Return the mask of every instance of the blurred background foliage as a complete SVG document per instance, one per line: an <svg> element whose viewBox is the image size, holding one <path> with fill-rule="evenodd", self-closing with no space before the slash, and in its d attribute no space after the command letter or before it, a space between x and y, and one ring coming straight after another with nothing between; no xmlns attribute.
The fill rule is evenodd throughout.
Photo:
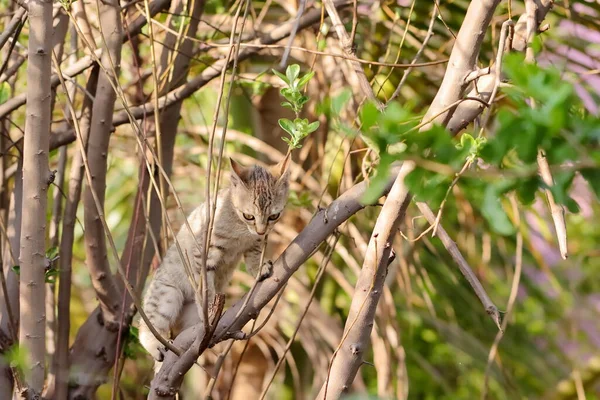
<svg viewBox="0 0 600 400"><path fill-rule="evenodd" d="M568 192L580 210L567 213L570 258L561 260L546 201L541 190L521 210L524 241L523 272L515 308L489 374L488 399L600 399L600 230L597 223L600 207L590 188L577 173ZM429 226L412 204L394 246L399 256L390 268L385 291L379 306L370 350L354 386L360 392L348 399L477 399L482 395L489 353L497 330L438 238L420 234ZM294 276L265 328L247 344L237 342L223 365L213 399L257 399L273 374L275 379L266 396L272 399L300 399L313 397L325 378L331 354L339 341L368 239L379 209L370 206L341 227L339 241L330 240ZM354 77L346 61L292 49L290 62L302 65L303 72L316 71L307 89L309 119L321 121L321 126L294 155L294 181L288 213L271 236L273 257L280 253L310 219L313 213L365 175L371 175L378 157L356 133L355 119L361 96L342 91ZM221 117L219 127L228 126L225 154L245 164L276 161L287 148L276 120L290 115L281 105L280 82L269 72L278 65L283 48L270 48L240 64L227 122ZM541 36L538 60L541 66L554 66L575 89L582 113L597 114L600 97L600 18L600 3L593 1L558 1L545 20L551 28ZM442 222L500 310L506 309L514 272L516 248L515 235L496 233L493 218L486 221L478 187L467 180L453 187L444 209ZM359 1L355 43L358 58L389 63L407 63L414 58L426 34L434 5L432 1ZM207 139L216 105L219 84L217 80L185 100L175 150L173 183L187 214L204 199ZM132 150L137 147L130 127L119 127L112 138L106 192L106 219L120 251L124 246L137 187L138 159ZM440 1L432 37L420 61L446 60L470 1ZM445 71L445 64L415 68L400 90L398 102L416 118L423 115L436 92ZM77 225L74 264L71 337L97 304L85 262L82 227ZM152 376L150 356L135 344L135 330L131 332L119 386L122 399L142 399ZM208 45L228 40L236 3L209 0L196 38ZM260 24L249 23L247 34L264 32L295 16L296 2L252 1L251 22L262 16ZM501 23L511 14L517 17L525 10L521 1L501 2L481 51L480 66L486 66L495 58ZM313 50L342 54L328 19L322 26L299 32L294 45ZM365 71L381 101L389 100L400 81L405 69L365 64ZM130 99L138 95L139 72L132 62L132 48L128 43L123 49L121 83ZM189 372L181 399L199 398L209 378L196 366ZM144 36L139 44L144 97L152 93L149 40ZM198 74L224 55L224 48L216 46L198 54L191 64L190 77ZM228 292L227 305L239 299L252 283L248 275L239 271ZM183 221L174 198L169 196L169 218L177 228ZM589 157L598 156L598 134L583 147ZM210 366L224 346L216 346L200 362ZM98 398L111 398L112 372L108 383L99 388ZM514 111L514 103L501 92L499 107ZM315 296L301 325L297 326L315 284ZM342 12L348 33L352 30L352 10ZM542 82L539 88L551 96L556 82ZM495 109L489 125L493 135L499 125ZM170 15L161 12L155 19L164 25ZM16 90L27 85L22 75L15 84ZM318 269L325 267L327 271L317 283ZM52 166L58 163L58 151L51 154ZM24 113L12 122L22 127ZM59 90L58 104L65 104L64 94ZM297 333L287 352L286 345L297 329ZM26 47L27 35L22 34L19 42ZM283 365L275 372L275 364L283 357ZM55 112L56 124L64 117ZM0 9L7 7L8 0L1 1ZM556 108L567 107L564 99ZM267 316L264 309L258 324Z"/></svg>

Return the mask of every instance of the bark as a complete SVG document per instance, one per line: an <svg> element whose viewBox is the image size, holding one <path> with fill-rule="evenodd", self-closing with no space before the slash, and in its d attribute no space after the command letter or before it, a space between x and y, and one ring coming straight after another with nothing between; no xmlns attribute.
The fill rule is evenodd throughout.
<svg viewBox="0 0 600 400"><path fill-rule="evenodd" d="M121 342L118 331L108 329L99 319L101 309L97 308L78 331L71 353L71 369L73 373L84 370L85 374L76 374L70 383L69 398L88 398L92 396L99 385L105 381L107 373L114 364L116 355L120 353ZM151 182L145 159L140 161L139 184L135 202L134 218L130 227L121 262L124 270L128 272L128 280L140 293L148 273L150 264L155 254L155 247L152 241L152 236L159 237L162 219L161 203L156 190L151 190L147 223L144 211ZM160 57L159 77L166 70L172 60L172 68L171 79L165 84L164 92L185 82L189 69L189 64L193 50L193 41L189 40L182 41L174 58L172 50L178 38L169 32L165 38ZM162 166L168 176L171 172L174 154L174 147L181 106L181 101L161 112L159 130L161 137ZM131 299L119 278L117 279L119 308L123 313L120 332L125 332L129 329L134 313L131 303ZM203 11L204 1L194 0L194 7L190 12L192 16L186 36L194 37ZM171 11L175 14L182 13L184 6L184 1L176 1ZM158 173L154 178L158 180Z"/></svg>
<svg viewBox="0 0 600 400"><path fill-rule="evenodd" d="M456 134L466 127L480 115L485 107L482 103L474 100L466 100L458 105L448 122L447 127L451 133ZM465 96L470 97L479 98L485 102L489 101L496 79L496 68L492 68L490 73L479 78L475 81L474 88ZM527 28L527 13L523 13L515 25L515 35L512 44L512 51L524 52L527 47L527 38L526 34ZM537 6L536 13L536 31L553 5L553 0L540 0L536 2Z"/></svg>
<svg viewBox="0 0 600 400"><path fill-rule="evenodd" d="M344 193L327 208L319 211L305 228L292 242L273 264L273 275L268 279L259 283L251 294L245 308L241 310L248 294L225 312L219 321L211 341L211 346L232 337L237 338L244 338L241 330L249 321L256 318L263 307L277 295L290 278L321 244L331 234L343 223L366 205L360 202L368 186L367 182L361 182ZM152 383L151 389L153 398L158 399L173 399L178 388L180 377L186 373L193 364L198 354L193 357L181 358L168 351L162 367ZM189 349L197 340L199 326L194 326L183 331L174 341L175 346L181 349ZM387 195L393 183L391 179L381 195Z"/></svg>
<svg viewBox="0 0 600 400"><path fill-rule="evenodd" d="M14 186L11 195L9 212L7 222L7 242L3 244L3 262L4 274L6 281L7 293L2 295L2 300L0 304L0 337L9 338L0 342L0 352L5 352L9 347L13 345L17 338L17 332L13 332L13 326L10 320L12 315L15 331L19 324L19 313L20 309L19 294L19 278L14 271L12 267L18 263L20 252L20 245L22 208L22 160L20 157L17 162L17 170L14 180ZM10 367L3 365L0 369L0 399L11 398L13 391L13 375ZM6 299L10 308L10 312L8 311Z"/></svg>
<svg viewBox="0 0 600 400"><path fill-rule="evenodd" d="M63 399L67 398L68 390L68 378L69 364L68 359L70 324L70 312L72 265L72 258L77 210L81 195L84 172L84 167L81 152L76 152L72 161L69 179L69 185L65 207L59 253L59 279L58 312L57 320L58 326L56 350L56 354L54 359L56 375L55 392L47 394L49 398ZM86 96L82 106L82 113L78 121L83 141L77 145L82 147L87 152L87 144L90 128L92 104L92 100ZM86 89L91 95L95 96L99 70L97 65L91 72L87 82Z"/></svg>
<svg viewBox="0 0 600 400"><path fill-rule="evenodd" d="M118 78L121 55L122 24L119 4L117 0L101 1L98 12L103 37L101 41L106 47L101 58L102 67L98 79L95 99L93 103L91 125L88 144L88 156L89 168L92 179L88 184L83 196L84 212L86 263L90 273L92 283L97 295L102 311L101 315L108 329L117 329L118 323L119 297L115 279L112 275L107 255L107 248L104 227L102 222L104 207L108 150L111 132L112 117L117 94L112 85L118 85ZM97 201L100 207L99 211Z"/></svg>
<svg viewBox="0 0 600 400"><path fill-rule="evenodd" d="M50 82L51 70L52 34L52 1L31 0L29 4L29 16L30 28L29 33L27 79L31 84L27 86L28 106L26 116L23 156L23 194L22 209L28 211L22 214L20 264L20 323L19 342L21 347L27 349L25 376L27 388L27 397L41 394L44 383L45 362L45 240L47 193L50 177L48 162L49 140L51 117L51 87Z"/></svg>
<svg viewBox="0 0 600 400"><path fill-rule="evenodd" d="M468 84L466 79L468 75L477 69L477 61L485 34L493 16L495 9L501 0L482 0L470 3L464 19L455 41L448 63L447 69L440 87L430 107L422 120L427 121L433 118L433 122L446 126L455 109L440 112L461 98Z"/></svg>
<svg viewBox="0 0 600 400"><path fill-rule="evenodd" d="M364 363L363 354L368 348L375 315L380 296L383 291L388 267L390 260L391 244L410 201L410 196L404 182L404 178L412 170L405 165L397 176L374 227L354 293L342 340L332 358L329 375L316 399L338 399L350 388L360 367Z"/></svg>

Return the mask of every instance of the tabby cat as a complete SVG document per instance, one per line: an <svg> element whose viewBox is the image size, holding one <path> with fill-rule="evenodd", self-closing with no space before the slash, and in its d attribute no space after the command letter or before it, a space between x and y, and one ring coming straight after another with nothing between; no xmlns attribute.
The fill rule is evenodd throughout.
<svg viewBox="0 0 600 400"><path fill-rule="evenodd" d="M214 300L215 294L223 292L228 284L243 255L247 270L255 277L261 272L260 280L268 278L272 272L272 265L269 261L261 267L260 263L261 253L266 236L280 218L287 201L289 188L289 156L277 165L266 168L256 165L246 168L231 159L231 186L220 191L217 196L214 223L206 262L209 304ZM168 250L144 297L143 309L152 324L164 338L174 337L183 330L200 322L202 315L202 306L196 299L196 295L186 272L177 248L174 243ZM204 202L189 215L188 221L194 236L184 224L176 236L182 253L189 260L196 282L200 285L200 266L204 245L201 239L208 223ZM164 348L142 320L140 326L140 342L158 363L164 359ZM197 239L200 249L196 244Z"/></svg>

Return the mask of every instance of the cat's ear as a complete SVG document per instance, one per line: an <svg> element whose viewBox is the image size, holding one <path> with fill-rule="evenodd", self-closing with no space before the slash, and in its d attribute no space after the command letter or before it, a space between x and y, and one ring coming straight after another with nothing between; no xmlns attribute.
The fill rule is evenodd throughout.
<svg viewBox="0 0 600 400"><path fill-rule="evenodd" d="M244 167L240 164L236 162L233 158L230 158L231 172L231 181L232 185L236 186L236 185L240 184L244 185L244 179L243 181L244 171Z"/></svg>
<svg viewBox="0 0 600 400"><path fill-rule="evenodd" d="M274 176L278 183L289 180L290 171L289 169L291 162L291 157L289 152L284 159L275 165L270 168L270 173Z"/></svg>

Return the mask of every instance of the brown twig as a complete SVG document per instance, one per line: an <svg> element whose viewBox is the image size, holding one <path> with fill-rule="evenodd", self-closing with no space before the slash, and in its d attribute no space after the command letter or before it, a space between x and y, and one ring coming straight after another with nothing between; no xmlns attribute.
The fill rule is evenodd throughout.
<svg viewBox="0 0 600 400"><path fill-rule="evenodd" d="M404 183L405 178L411 170L404 164L397 176L378 217L370 239L362 268L356 284L349 313L341 340L331 359L327 377L316 399L339 399L343 393L347 393L360 367L363 363L363 355L368 346L378 302L381 295L387 274L388 266L394 256L391 245L400 224L403 219L410 200L410 195Z"/></svg>
<svg viewBox="0 0 600 400"><path fill-rule="evenodd" d="M456 244L441 225L437 221L436 217L427 204L421 202L417 202L418 207L428 221L432 226L437 223L437 233L444 246L458 265L461 272L466 279L481 302L486 312L492 319L500 330L501 317L498 309L489 297L479 280L472 270L467 262L460 252Z"/></svg>

